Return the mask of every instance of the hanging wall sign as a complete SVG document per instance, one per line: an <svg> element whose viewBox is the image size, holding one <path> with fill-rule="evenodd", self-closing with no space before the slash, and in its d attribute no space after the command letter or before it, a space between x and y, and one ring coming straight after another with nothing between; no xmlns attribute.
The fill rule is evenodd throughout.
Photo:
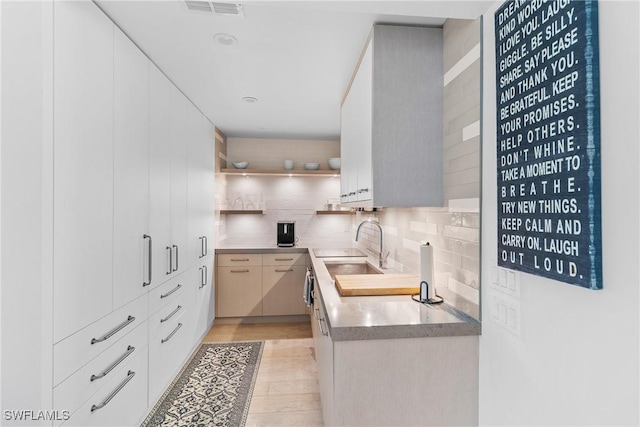
<svg viewBox="0 0 640 427"><path fill-rule="evenodd" d="M495 14L497 125L498 233L498 265L592 289L602 289L602 268L600 172L600 118L598 28L598 10L596 1L556 0L514 0L506 2Z"/></svg>

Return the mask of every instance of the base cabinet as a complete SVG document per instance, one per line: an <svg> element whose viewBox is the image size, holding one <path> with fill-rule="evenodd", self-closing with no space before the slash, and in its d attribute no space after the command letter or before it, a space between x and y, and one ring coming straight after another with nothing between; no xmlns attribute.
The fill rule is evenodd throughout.
<svg viewBox="0 0 640 427"><path fill-rule="evenodd" d="M147 368L148 350L146 346L140 353L129 361L97 392L76 411L63 425L68 426L90 427L95 426L130 426L138 424L140 420L141 408L147 408Z"/></svg>
<svg viewBox="0 0 640 427"><path fill-rule="evenodd" d="M380 340L332 341L321 297L316 291L312 327L324 420L325 425L338 426L364 425L369 426L409 425L433 426L460 425L478 425L478 336L434 337Z"/></svg>
<svg viewBox="0 0 640 427"><path fill-rule="evenodd" d="M263 254L262 281L262 295L263 315L302 315L306 314L306 306L302 297L302 290L306 274L306 254L288 254Z"/></svg>
<svg viewBox="0 0 640 427"><path fill-rule="evenodd" d="M262 266L233 267L223 266L218 266L217 273L217 300L216 312L218 317L231 317L262 316Z"/></svg>
<svg viewBox="0 0 640 427"><path fill-rule="evenodd" d="M277 254L270 253L258 254L218 254L216 272L216 317L282 316L287 315L304 315L308 313L302 294L306 272L307 254L299 252L295 253L278 252Z"/></svg>

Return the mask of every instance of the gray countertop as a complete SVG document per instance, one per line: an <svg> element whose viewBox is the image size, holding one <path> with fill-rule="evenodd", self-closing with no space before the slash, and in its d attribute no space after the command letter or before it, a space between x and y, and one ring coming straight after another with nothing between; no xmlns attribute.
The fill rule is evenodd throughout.
<svg viewBox="0 0 640 427"><path fill-rule="evenodd" d="M416 302L408 295L386 296L340 296L330 275L324 264L325 261L333 262L340 261L354 262L354 258L317 258L310 250L310 256L314 271L316 295L319 291L325 305L326 317L332 341L433 337L481 335L481 323L446 303L429 306ZM370 255L367 260L375 266L375 260ZM393 270L388 270L384 273L398 273ZM358 258L364 263L366 258Z"/></svg>
<svg viewBox="0 0 640 427"><path fill-rule="evenodd" d="M355 296L343 297L339 295L324 262L353 262L357 260L362 262L366 260L375 265L374 256L362 257L317 258L313 251L306 247L281 248L273 246L271 247L228 247L216 248L216 253L304 253L308 252L314 270L316 298L320 296L323 300L326 312L326 318L332 340L337 341L456 336L472 336L481 334L481 323L446 303L429 306L413 301L409 295L385 296ZM400 273L391 268L384 273Z"/></svg>

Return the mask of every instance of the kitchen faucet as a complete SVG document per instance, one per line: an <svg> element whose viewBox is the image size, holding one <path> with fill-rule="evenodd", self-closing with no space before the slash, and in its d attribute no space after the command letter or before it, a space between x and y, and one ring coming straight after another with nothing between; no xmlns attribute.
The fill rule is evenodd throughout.
<svg viewBox="0 0 640 427"><path fill-rule="evenodd" d="M385 255L383 255L383 232L382 228L377 221L373 218L368 218L360 223L357 229L356 234L355 241L358 241L359 233L362 225L368 222L377 226L380 232L380 249L378 254L379 260L379 268L386 268L386 262L389 252Z"/></svg>

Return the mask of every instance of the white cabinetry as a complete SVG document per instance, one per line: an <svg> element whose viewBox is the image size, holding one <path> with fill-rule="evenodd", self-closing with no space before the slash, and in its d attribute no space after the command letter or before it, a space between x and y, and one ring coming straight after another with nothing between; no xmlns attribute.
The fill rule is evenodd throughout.
<svg viewBox="0 0 640 427"><path fill-rule="evenodd" d="M199 340L203 331L207 331L213 322L215 316L214 307L215 307L213 287L213 281L214 273L212 266L214 256L210 255L199 260L197 264L197 278L195 290L194 312L195 324L195 330L196 334L195 339Z"/></svg>
<svg viewBox="0 0 640 427"><path fill-rule="evenodd" d="M169 264L171 248L171 119L171 84L158 68L151 64L149 82L149 108L150 172L150 233L153 239L152 247L153 251L152 274L151 286L153 287L165 281L172 272L173 266Z"/></svg>
<svg viewBox="0 0 640 427"><path fill-rule="evenodd" d="M320 389L320 394L323 413L324 425L334 425L334 364L333 343L326 320L326 313L319 291L315 290L315 295L313 307L314 312L312 315L312 330L318 373L318 378Z"/></svg>
<svg viewBox="0 0 640 427"><path fill-rule="evenodd" d="M113 90L114 24L90 2L55 2L54 57L54 195L54 336L56 342L111 312L113 307L113 221L114 217L113 128L114 94Z"/></svg>
<svg viewBox="0 0 640 427"><path fill-rule="evenodd" d="M187 158L188 136L188 100L166 78L155 66L150 66L150 117L149 121L150 147L150 172L151 176L150 187L150 227L153 240L153 274L152 287L163 282L188 266L187 253Z"/></svg>
<svg viewBox="0 0 640 427"><path fill-rule="evenodd" d="M341 201L356 206L387 206L391 207L438 206L442 205L442 99L443 95L442 30L437 28L411 27L388 25L374 25L344 99L341 112L341 126L342 176Z"/></svg>
<svg viewBox="0 0 640 427"><path fill-rule="evenodd" d="M213 234L214 127L190 102L103 13L92 1L53 2L53 164L47 167L53 169L53 338L51 353L52 398L58 409L70 411L72 417L64 425L134 425L140 422L211 324L213 317L211 272L212 256L207 254ZM189 243L187 230L193 230L193 242Z"/></svg>
<svg viewBox="0 0 640 427"><path fill-rule="evenodd" d="M150 237L144 237L149 235L149 143L148 134L149 100L148 96L149 62L139 49L117 28L115 28L114 87L114 208L113 299L114 309L145 293L150 280Z"/></svg>

